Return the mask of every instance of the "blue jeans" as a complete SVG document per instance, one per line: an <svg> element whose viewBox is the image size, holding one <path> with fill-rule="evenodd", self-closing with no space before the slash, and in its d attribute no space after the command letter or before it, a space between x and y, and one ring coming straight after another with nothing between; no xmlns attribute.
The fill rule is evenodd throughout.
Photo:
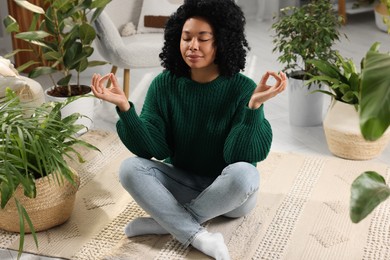
<svg viewBox="0 0 390 260"><path fill-rule="evenodd" d="M138 204L144 210L169 233L185 246L189 245L197 233L204 229L201 224L220 215L233 218L241 217L247 214L255 207L259 182L259 173L254 165L244 162L238 162L227 166L217 178L208 177L190 174L171 165L162 162L136 157L132 157L123 161L119 172L121 184L129 193Z"/></svg>

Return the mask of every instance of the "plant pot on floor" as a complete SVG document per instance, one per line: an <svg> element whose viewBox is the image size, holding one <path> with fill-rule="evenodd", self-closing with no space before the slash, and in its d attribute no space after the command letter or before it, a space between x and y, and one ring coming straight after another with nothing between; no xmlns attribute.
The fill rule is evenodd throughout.
<svg viewBox="0 0 390 260"><path fill-rule="evenodd" d="M52 174L36 180L36 192L37 196L34 198L29 198L24 195L23 189L20 185L16 190L14 195L25 208L28 213L36 232L43 231L64 223L69 219L72 213L77 192L80 182L80 180L76 172L73 169L75 185L64 179L59 182L53 174ZM19 219L18 211L15 202L12 198L4 209L0 209L0 229L12 232L20 232ZM25 232L30 233L31 230L25 221Z"/></svg>
<svg viewBox="0 0 390 260"><path fill-rule="evenodd" d="M381 30L385 32L388 32L388 26L384 20L385 19L383 18L388 19L390 18L386 5L382 3L378 3L375 7L374 9L375 15L375 22L377 27Z"/></svg>
<svg viewBox="0 0 390 260"><path fill-rule="evenodd" d="M323 105L324 95L320 93L309 93L319 89L319 85L315 84L311 84L310 89L305 85L304 80L289 77L288 95L289 99L289 120L290 124L294 126L305 127L317 126L322 124L323 118Z"/></svg>
<svg viewBox="0 0 390 260"><path fill-rule="evenodd" d="M83 134L91 128L93 124L94 112L95 103L97 99L95 99L89 86L84 86L82 87L89 90L84 91L85 97L79 98L70 104L65 107L61 110L62 116L63 118L74 113L79 113L84 116L77 120L75 124L80 124L85 126L87 128L78 132L78 134ZM45 90L45 97L48 102L64 102L68 97L55 96L49 95L50 91L52 91L54 87Z"/></svg>
<svg viewBox="0 0 390 260"><path fill-rule="evenodd" d="M354 106L346 103L335 100L333 100L330 106L327 114L324 120L323 125L327 143L329 150L335 155L342 158L354 160L367 160L375 158L383 152L390 140L390 129L386 131L382 137L375 141L368 141L363 138L360 130L359 119L359 115Z"/></svg>

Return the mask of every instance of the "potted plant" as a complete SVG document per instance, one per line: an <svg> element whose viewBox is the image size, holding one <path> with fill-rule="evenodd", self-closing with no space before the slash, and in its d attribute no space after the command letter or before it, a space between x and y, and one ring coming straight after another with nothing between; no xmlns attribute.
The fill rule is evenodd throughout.
<svg viewBox="0 0 390 260"><path fill-rule="evenodd" d="M309 79L311 75L317 75L317 70L313 64L309 64L307 60L315 58L319 58L325 60L331 60L335 59L335 52L332 48L335 41L339 40L340 34L338 30L341 25L341 18L334 12L332 3L328 0L313 0L299 7L287 7L281 10L281 14L278 20L272 24L272 28L275 32L273 39L274 46L273 52L279 52L278 61L286 65L282 68L287 74L289 78L289 102L290 124L298 126L314 126L322 123L322 118L323 96L317 93L308 95L308 87L304 87L304 81ZM320 88L316 83L309 86L311 90Z"/></svg>
<svg viewBox="0 0 390 260"><path fill-rule="evenodd" d="M336 155L345 159L364 160L372 159L380 154L386 147L390 140L390 131L386 132L382 137L374 141L367 141L360 132L359 112L363 96L371 96L371 91L377 90L373 86L365 92L362 91L362 73L366 64L365 57L361 63L362 68L359 72L354 63L351 59L344 59L338 52L336 61L319 60L308 60L309 63L315 65L319 72L319 75L312 75L311 79L307 81L307 85L314 81L318 81L323 83L329 87L331 91L321 90L316 91L330 95L332 98L332 102L324 119L323 126L328 146L331 152ZM374 43L368 52L378 53L380 43ZM387 110L383 110L381 115L384 119L388 118L388 114L382 114Z"/></svg>
<svg viewBox="0 0 390 260"><path fill-rule="evenodd" d="M375 16L375 21L378 28L383 31L390 33L390 20L389 16L390 10L390 1L386 0L379 0L381 1L377 1L377 3L374 8Z"/></svg>
<svg viewBox="0 0 390 260"><path fill-rule="evenodd" d="M111 0L48 0L44 1L45 11L41 6L34 5L27 1L14 0L16 4L32 12L33 18L31 25L27 31L21 31L18 22L12 16L7 16L3 21L8 33L15 33L14 37L28 42L30 49L14 50L12 54L20 52L33 52L37 60L32 60L22 65L17 68L19 72L23 71L31 66L36 66L28 75L31 79L44 75L48 75L52 81L53 87L45 91L49 96L60 97L67 97L87 94L91 92L90 86L80 85L80 73L90 67L105 64L105 62L88 60L94 51L92 44L97 34L91 25L105 7ZM92 117L94 101L88 101L84 100L78 102L77 105L89 102L92 107L89 112L83 110L83 114ZM56 80L53 75L56 73L62 75L60 79ZM71 79L75 75L75 82ZM74 113L72 111L67 114Z"/></svg>
<svg viewBox="0 0 390 260"><path fill-rule="evenodd" d="M19 257L23 248L25 232L29 232L33 234L36 244L38 244L35 231L45 230L53 226L61 224L67 220L71 213L78 184L78 175L69 165L69 160L77 160L83 163L83 158L74 145L83 146L88 149L99 150L94 146L74 136L83 126L74 123L81 115L77 113L65 117L61 117L61 109L71 103L76 98L70 98L65 102L56 102L44 103L37 107L31 108L22 105L19 99L13 91L7 89L6 97L0 100L0 125L2 130L0 134L0 187L0 228L20 233Z"/></svg>

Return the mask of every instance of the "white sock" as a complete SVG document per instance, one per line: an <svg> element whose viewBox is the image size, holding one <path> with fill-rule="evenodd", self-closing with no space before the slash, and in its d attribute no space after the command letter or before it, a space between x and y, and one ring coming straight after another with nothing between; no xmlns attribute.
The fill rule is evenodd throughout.
<svg viewBox="0 0 390 260"><path fill-rule="evenodd" d="M197 234L191 244L194 247L200 251L216 259L217 260L230 260L230 258L227 246L225 245L224 240L222 234L218 233L209 233L208 231L204 230Z"/></svg>
<svg viewBox="0 0 390 260"><path fill-rule="evenodd" d="M131 237L140 235L157 234L168 234L168 232L156 222L153 218L147 217L141 217L133 220L127 224L124 230L124 232L127 237Z"/></svg>

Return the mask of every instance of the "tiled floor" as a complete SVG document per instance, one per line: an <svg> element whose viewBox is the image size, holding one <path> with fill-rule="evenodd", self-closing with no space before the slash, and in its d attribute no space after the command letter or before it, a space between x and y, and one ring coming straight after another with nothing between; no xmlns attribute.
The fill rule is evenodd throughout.
<svg viewBox="0 0 390 260"><path fill-rule="evenodd" d="M288 96L287 91L271 101L267 102L265 113L273 128L274 136L274 140L272 146L272 151L293 152L331 156L327 146L322 126L314 127L294 127L289 124L288 115ZM358 64L366 52L373 42L378 41L382 43L381 51L390 51L390 35L380 31L376 28L373 13L350 16L347 25L342 28L342 32L348 36L348 40L343 39L341 43L336 43L336 48L340 50L341 54L351 58ZM249 19L247 29L247 34L252 50L249 56L248 62L248 66L244 73L252 78L256 81L260 80L261 75L267 70L280 70L281 66L276 60L277 55L272 53L272 34L270 21L260 22ZM131 77L131 89L130 98L135 104L139 111L142 105L144 96L148 85L154 76L162 70L159 68L151 69L133 70ZM117 119L113 106L105 103L100 103L97 107L96 117L94 123L94 127L98 129L105 129L115 131L115 123ZM380 156L374 160L390 165L390 145ZM0 259L8 260L16 259L16 253L5 250L0 250ZM47 259L42 257L25 254L21 259ZM106 66L99 69L100 74L109 72L109 67ZM82 79L88 84L90 76L87 76ZM42 86L46 82L42 79ZM325 106L329 104L328 99ZM121 73L117 74L121 77Z"/></svg>

